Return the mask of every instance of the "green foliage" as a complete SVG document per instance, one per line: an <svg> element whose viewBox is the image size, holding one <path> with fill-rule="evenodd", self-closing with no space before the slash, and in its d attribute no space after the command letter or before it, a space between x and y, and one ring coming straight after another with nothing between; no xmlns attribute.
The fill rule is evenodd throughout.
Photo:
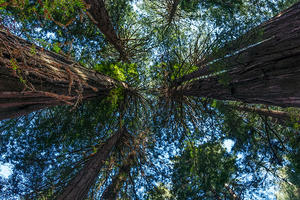
<svg viewBox="0 0 300 200"><path fill-rule="evenodd" d="M95 70L102 73L107 75L117 80L122 81L131 81L133 80L137 81L138 79L137 64L131 63L132 64L122 63L107 63L103 62L105 63L97 64L94 66L94 70Z"/></svg>
<svg viewBox="0 0 300 200"><path fill-rule="evenodd" d="M180 64L182 65L178 64L176 64L172 66L173 73L171 75L171 79L172 81L178 78L178 77L182 77L182 76L190 73L196 70L197 68L197 66L191 66L187 64Z"/></svg>
<svg viewBox="0 0 300 200"><path fill-rule="evenodd" d="M197 8L199 4L199 1L197 0L182 0L180 3L181 8L185 11L188 12L194 12L199 8Z"/></svg>
<svg viewBox="0 0 300 200"><path fill-rule="evenodd" d="M59 48L59 43L54 43L53 46L53 51L57 53L59 53L61 50L60 46Z"/></svg>
<svg viewBox="0 0 300 200"><path fill-rule="evenodd" d="M217 196L221 197L227 193L225 186L226 184L229 185L234 183L233 176L237 169L235 162L235 157L227 153L225 149L219 144L210 143L206 143L194 148L190 146L186 147L180 157L177 157L175 160L173 178L172 176L173 185L173 189L172 191L178 199L195 199L199 198L204 199L213 199L217 197Z"/></svg>
<svg viewBox="0 0 300 200"><path fill-rule="evenodd" d="M294 184L286 180L290 180L285 178L287 178L287 170L288 169L284 168L280 170L281 175L282 179L286 179L285 180L280 180L279 183L279 191L276 192L276 198L279 200L296 200L300 199L299 186L299 185Z"/></svg>
<svg viewBox="0 0 300 200"><path fill-rule="evenodd" d="M24 21L27 19L33 19L31 18L35 16L34 15L38 16L38 15L42 16L47 20L51 20L63 26L64 25L68 25L68 24L77 14L78 10L83 9L84 5L82 1L80 0L52 0L36 1L32 1L26 0L24 1L13 1L10 3L8 5L15 9L17 9L21 15L21 19ZM65 12L61 12L62 9Z"/></svg>
<svg viewBox="0 0 300 200"><path fill-rule="evenodd" d="M43 195L45 199L53 199L48 195L52 195L64 187L64 182L69 180L82 167L84 162L93 151L97 147L103 142L114 132L114 129L107 125L114 127L118 124L117 109L109 102L104 101L100 103L96 101L84 103L75 110L71 112L69 107L57 107L50 109L16 120L12 120L5 124L1 124L1 140L2 144L12 143L9 147L10 151L6 153L6 157L14 166L14 175L10 178L13 183L6 191L13 191L26 196L30 199L35 199ZM0 150L5 152L6 145L2 145ZM20 187L19 184L27 184L26 188ZM32 190L38 190L40 193L31 193ZM37 176L40 172L44 176ZM93 113L88 111L93 109ZM23 178L18 177L22 175Z"/></svg>
<svg viewBox="0 0 300 200"><path fill-rule="evenodd" d="M38 111L14 120L8 120L0 123L0 162L14 165L14 172L9 182L0 178L4 198L9 199L20 196L29 199L53 199L56 194L61 191L105 141L123 124L129 132L127 137L116 145L89 194L89 199L99 199L102 193L110 184L111 178L117 175L129 152L135 152L136 156L128 174L120 173L125 180L120 187L119 199L218 199L233 199L228 187L237 194L249 199L264 198L264 194L259 193L270 186L269 177L277 177L277 170L285 167L287 179L294 185L289 191L294 191L299 185L299 139L297 135L299 127L299 111L290 108L292 126L285 126L274 123L270 117L263 117L253 113L247 113L226 107L229 102L171 94L177 88L169 88L175 80L194 71L216 58L221 58L233 52L226 45L230 42L295 1L247 0L224 1L218 0L181 0L171 24L167 19L172 1L150 0L138 1L116 0L105 0L106 7L115 31L126 51L131 63L120 62L118 53L86 14L85 6L81 0L55 0L33 1L19 1L0 1L1 25L48 50L67 55L81 64L129 85L128 89L119 86L100 95L99 99L80 104L76 107L58 106ZM211 75L217 77L220 83L229 86L230 78L225 71L229 67L220 60L214 64ZM19 76L21 82L26 83L26 77L22 78L22 71L13 57L10 61L11 67ZM232 140L234 144L231 151L226 150L221 143L225 140ZM38 51L33 44L29 52L36 57ZM241 45L253 42L252 38L246 38ZM144 188L143 193L136 192L138 188ZM249 181L243 177L253 177ZM256 35L261 36L262 32L258 31Z"/></svg>
<svg viewBox="0 0 300 200"><path fill-rule="evenodd" d="M7 3L7 1L5 0L0 0L0 10L2 10L6 9Z"/></svg>
<svg viewBox="0 0 300 200"><path fill-rule="evenodd" d="M11 67L15 72L19 79L22 84L26 84L26 80L22 77L22 73L20 67L19 67L17 62L16 59L12 58L10 61Z"/></svg>
<svg viewBox="0 0 300 200"><path fill-rule="evenodd" d="M17 63L16 59L11 59L10 62L12 69L16 71L18 68L19 70L19 67Z"/></svg>
<svg viewBox="0 0 300 200"><path fill-rule="evenodd" d="M161 183L156 187L155 187L151 190L148 192L148 198L146 199L151 200L169 200L174 199L174 198L168 189Z"/></svg>

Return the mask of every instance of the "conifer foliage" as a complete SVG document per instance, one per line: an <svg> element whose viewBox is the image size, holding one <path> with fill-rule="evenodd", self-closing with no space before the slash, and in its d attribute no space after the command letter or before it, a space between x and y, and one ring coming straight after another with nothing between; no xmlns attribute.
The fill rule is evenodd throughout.
<svg viewBox="0 0 300 200"><path fill-rule="evenodd" d="M7 179L0 174L0 196L6 199L53 199L64 200L103 199L107 200L122 199L221 199L295 199L300 198L299 161L300 134L300 81L300 2L295 0L236 0L232 1L206 0L39 0L0 0L0 166L9 165L12 172ZM265 192L275 187L279 191L275 194Z"/></svg>

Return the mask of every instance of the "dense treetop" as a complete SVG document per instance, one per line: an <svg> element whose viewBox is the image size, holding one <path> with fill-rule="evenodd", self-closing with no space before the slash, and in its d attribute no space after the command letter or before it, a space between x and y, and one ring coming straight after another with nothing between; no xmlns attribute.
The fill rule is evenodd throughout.
<svg viewBox="0 0 300 200"><path fill-rule="evenodd" d="M299 40L291 32L281 32L289 21L283 20L285 24L278 23L278 30L272 29L284 10L299 1L293 0L132 0L0 0L0 35L8 34L0 37L1 57L0 64L4 69L6 59L10 68L16 75L24 90L19 92L41 92L45 87L35 87L24 66L39 62L35 57L49 51L54 52L53 57L62 58L73 66L81 66L89 69L89 73L101 74L111 78L113 86L94 98L85 98L83 82L71 74L68 81L70 101L63 101L62 96L54 97L61 102L13 119L7 119L0 122L0 164L9 163L14 173L7 179L0 176L1 197L11 199L58 199L74 179L95 157L114 135L123 133L110 150L108 158L103 162L85 199L271 199L276 195L278 199L293 199L300 198L299 124L300 118L299 104L293 104L291 96L299 87L296 77L298 71L286 72L279 67L269 70L268 66L290 57L299 55ZM19 58L7 55L3 49L10 49L7 44L18 44L11 35L15 35L28 41L30 55L21 62ZM276 79L280 71L294 83L285 83L286 93L278 89L278 94L273 94L281 84ZM269 41L278 41L279 48L293 45L294 52L288 48L281 54L282 49L269 45ZM291 39L287 45L281 43L279 35L289 35ZM250 93L261 87L266 87L267 94ZM282 104L268 100L282 96ZM21 49L19 55L27 55L25 51ZM255 65L263 68L256 71ZM247 65L253 61L252 69ZM245 66L250 70L241 71ZM4 89L0 85L0 95ZM51 80L58 82L59 78Z"/></svg>

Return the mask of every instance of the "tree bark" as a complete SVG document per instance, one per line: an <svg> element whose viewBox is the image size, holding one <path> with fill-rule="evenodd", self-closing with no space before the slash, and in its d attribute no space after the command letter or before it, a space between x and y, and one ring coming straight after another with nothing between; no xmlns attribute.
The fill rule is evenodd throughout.
<svg viewBox="0 0 300 200"><path fill-rule="evenodd" d="M173 0L172 6L171 7L169 16L168 20L168 24L170 24L173 20L179 4L181 0Z"/></svg>
<svg viewBox="0 0 300 200"><path fill-rule="evenodd" d="M114 28L112 23L111 22L109 15L105 7L105 4L103 0L84 0L87 5L87 14L92 21L99 29L105 36L107 40L111 43L120 54L120 56L124 61L128 61L128 59L125 52L124 47Z"/></svg>
<svg viewBox="0 0 300 200"><path fill-rule="evenodd" d="M222 73L197 80L190 80L191 82L185 84L177 87L173 92L180 93L187 96L192 96L207 97L222 100L230 100L279 106L284 107L300 107L300 65L300 1L284 12L263 24L263 35L262 37L266 39L260 43L241 51L238 53L224 59L227 67L227 71Z"/></svg>
<svg viewBox="0 0 300 200"><path fill-rule="evenodd" d="M121 84L125 87L125 84L117 81L96 71L90 70L61 55L45 50L30 43L5 31L0 30L0 120L21 116L37 110L56 105L68 104L73 105L83 100L97 98L108 94L109 91Z"/></svg>
<svg viewBox="0 0 300 200"><path fill-rule="evenodd" d="M133 151L131 152L130 152L127 158L121 166L117 175L114 176L111 183L105 190L102 195L102 198L100 199L107 200L113 200L117 199L117 196L122 186L122 185L126 180L129 174L135 158L135 152Z"/></svg>
<svg viewBox="0 0 300 200"><path fill-rule="evenodd" d="M242 35L237 39L226 44L222 47L220 51L227 53L225 57L236 54L238 52L242 52L252 46L255 46L261 42L270 39L274 34L274 29L271 28L276 24L269 24L275 21L281 16L286 14L292 10L298 5L296 3L295 5L284 11L280 13L276 16L256 27L248 31L246 34ZM209 55L206 59L197 65L199 69L192 72L188 74L184 75L173 82L178 85L184 82L197 78L201 76L207 76L213 73L217 72L214 64L221 58L217 55Z"/></svg>
<svg viewBox="0 0 300 200"><path fill-rule="evenodd" d="M115 133L112 137L111 136L108 140L97 152L85 165L71 181L61 194L55 199L60 200L80 200L85 199L90 189L95 182L104 163L107 159L110 153L114 147L127 130L124 128Z"/></svg>
<svg viewBox="0 0 300 200"><path fill-rule="evenodd" d="M116 176L114 176L111 183L105 190L102 196L102 199L105 200L113 200L117 199L117 196L122 186L122 185L125 181L127 177L126 177L130 171L130 164L126 164L122 166L121 165L119 172Z"/></svg>

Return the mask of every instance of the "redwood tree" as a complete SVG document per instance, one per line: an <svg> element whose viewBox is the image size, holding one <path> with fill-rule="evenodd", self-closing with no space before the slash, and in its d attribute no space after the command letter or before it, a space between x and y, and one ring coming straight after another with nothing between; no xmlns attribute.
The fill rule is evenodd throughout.
<svg viewBox="0 0 300 200"><path fill-rule="evenodd" d="M275 112L262 109L258 106L233 107L221 110L208 98L201 97L285 106L298 106L298 94L295 85L289 85L291 79L297 87L299 70L295 63L299 58L298 4L246 34L254 42L239 44L245 36L235 31L248 29L257 18L257 25L265 19L261 16L254 16L273 9L270 5L278 5L284 0L256 0L261 4L253 5L246 1L221 2L212 0L190 1L169 0L164 5L159 1L141 1L135 6L124 0L109 1L99 0L65 0L61 1L10 1L12 8L2 9L7 3L0 3L0 12L9 16L0 24L10 30L10 25L17 26L10 31L41 45L44 40L50 44L40 48L5 31L0 31L0 119L18 116L51 106L65 104L74 106L71 112L63 105L14 120L8 120L0 123L0 163L9 162L15 167L12 183L0 184L0 191L8 190L7 197L44 198L70 199L97 198L100 194L104 198L113 199L117 197L137 199L145 197L140 192L136 193L135 187L145 188L146 193L156 182L170 185L171 158L185 151L190 144L191 148L216 144L215 152L219 156L209 155L212 151L206 151L208 162L201 162L201 155L198 162L181 163L189 174L186 180L197 176L201 163L202 174L197 182L204 183L208 193L217 198L230 196L235 198L242 193L236 183L241 184L244 194L253 193L264 183L263 171L275 172L281 165L286 166L288 156L295 158L298 146L297 127L278 126L270 121L271 117L285 121L290 116L285 112ZM206 41L215 39L218 30L225 28L223 37L237 36L242 36L226 45L224 40L217 40L216 51L229 51L219 58L209 54L212 50ZM236 178L227 173L235 165L240 168L238 175L247 175L258 178L243 186L243 178ZM234 144L231 152L223 147L224 140L231 140ZM222 173L220 178L214 167L222 163ZM129 158L131 150L136 151L135 159ZM222 162L223 156L231 157L230 162ZM177 185L179 190L186 185L185 181ZM53 53L44 49L53 49L61 54ZM94 68L106 74L104 75L88 68ZM186 150L186 157L194 156ZM18 27L25 23L26 30ZM119 52L111 51L111 45ZM79 62L71 61L71 55ZM190 73L196 66L200 69ZM79 105L80 101L91 100ZM158 98L159 93L167 94ZM259 117L251 112L265 116ZM136 63L124 63L129 60ZM110 175L114 176L110 184ZM226 100L226 105L232 105ZM226 47L233 46L234 50Z"/></svg>
<svg viewBox="0 0 300 200"><path fill-rule="evenodd" d="M65 104L76 105L83 100L98 98L108 94L111 89L118 87L119 82L98 72L86 68L66 57L43 49L32 44L6 31L0 30L0 50L1 54L0 61L0 110L0 120L10 118L16 117L27 114L31 112L51 106Z"/></svg>
<svg viewBox="0 0 300 200"><path fill-rule="evenodd" d="M211 73L205 74L206 76L194 77L186 81L186 83L175 88L173 92L178 92L186 96L191 96L208 97L221 100L231 100L240 101L248 103L256 103L281 106L282 107L300 107L300 93L297 86L300 86L300 71L299 67L300 57L300 28L299 30L300 23L299 19L300 13L300 3L296 3L295 5L271 19L259 27L258 33L262 33L262 41L248 46L246 49L241 49L230 55L225 56L221 61L217 61L217 65L224 65L223 71L215 71L211 68Z"/></svg>
<svg viewBox="0 0 300 200"><path fill-rule="evenodd" d="M129 175L131 167L132 169L134 158L134 153L130 152L132 153L129 153L128 158L124 159L124 163L119 167L119 172L113 177L111 182L109 186L108 185L102 195L102 199L105 200L113 200L117 198L119 192L122 187L122 186L130 174Z"/></svg>
<svg viewBox="0 0 300 200"><path fill-rule="evenodd" d="M124 61L128 60L123 44L116 32L111 21L107 10L106 9L105 4L103 0L85 0L85 1L87 8L87 13L89 17L92 21L99 29L105 36L107 40L111 43L120 54L120 56Z"/></svg>
<svg viewBox="0 0 300 200"><path fill-rule="evenodd" d="M122 128L107 140L103 146L99 148L95 154L88 160L84 166L77 174L68 184L64 190L57 198L57 200L80 200L86 198L87 195L91 187L95 182L99 174L102 167L110 154L110 153L122 136L124 136L127 132L126 128Z"/></svg>

